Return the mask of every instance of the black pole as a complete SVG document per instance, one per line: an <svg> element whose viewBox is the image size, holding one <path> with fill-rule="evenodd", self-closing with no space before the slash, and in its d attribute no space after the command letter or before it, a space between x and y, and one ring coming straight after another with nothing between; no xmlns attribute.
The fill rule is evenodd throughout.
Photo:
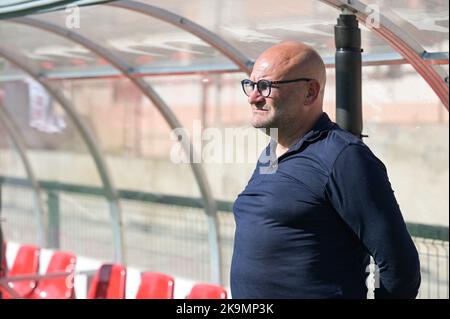
<svg viewBox="0 0 450 319"><path fill-rule="evenodd" d="M357 136L361 138L362 128L362 103L361 70L362 66L361 57L361 34L355 14L341 14L335 27L335 40L336 50L335 59L336 81L336 121L339 126Z"/></svg>

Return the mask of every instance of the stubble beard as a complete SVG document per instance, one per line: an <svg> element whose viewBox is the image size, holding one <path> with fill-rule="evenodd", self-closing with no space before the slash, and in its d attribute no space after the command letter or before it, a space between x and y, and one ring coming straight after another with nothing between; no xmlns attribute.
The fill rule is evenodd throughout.
<svg viewBox="0 0 450 319"><path fill-rule="evenodd" d="M266 112L268 113L258 114L260 113L253 114L252 118L251 123L254 128L261 129L265 129L269 130L271 128L276 128L277 116L276 112L273 112L273 110L270 110Z"/></svg>

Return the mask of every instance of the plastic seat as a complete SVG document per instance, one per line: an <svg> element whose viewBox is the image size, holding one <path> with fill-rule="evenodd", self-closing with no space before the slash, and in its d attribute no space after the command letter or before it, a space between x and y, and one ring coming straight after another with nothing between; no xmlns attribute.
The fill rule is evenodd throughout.
<svg viewBox="0 0 450 319"><path fill-rule="evenodd" d="M226 290L222 287L217 285L209 284L195 284L192 288L190 294L185 298L188 299L227 299L227 294Z"/></svg>
<svg viewBox="0 0 450 319"><path fill-rule="evenodd" d="M98 270L94 276L88 294L87 299L125 299L126 279L126 269L123 265L117 264L103 264Z"/></svg>
<svg viewBox="0 0 450 319"><path fill-rule="evenodd" d="M67 299L74 298L74 274L70 274L62 277L43 279L39 280L37 286L33 291L29 298L34 299ZM72 253L60 251L57 251L53 253L46 271L46 274L50 274L56 272L74 272L76 261L76 256Z"/></svg>
<svg viewBox="0 0 450 319"><path fill-rule="evenodd" d="M174 278L165 274L161 273L151 272L146 272L141 274L141 281L136 295L136 299L174 299Z"/></svg>
<svg viewBox="0 0 450 319"><path fill-rule="evenodd" d="M12 276L29 275L38 274L39 268L39 261L40 249L33 245L22 245L17 252L13 265L10 270L7 274L7 276ZM19 298L24 298L32 293L36 286L36 280L27 280L23 281L8 282L8 286L11 288L17 293ZM3 298L7 299L11 297L7 292L3 291Z"/></svg>

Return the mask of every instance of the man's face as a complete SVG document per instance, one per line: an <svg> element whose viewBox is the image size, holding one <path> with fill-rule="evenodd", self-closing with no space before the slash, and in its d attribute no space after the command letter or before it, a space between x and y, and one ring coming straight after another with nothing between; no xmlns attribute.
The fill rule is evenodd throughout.
<svg viewBox="0 0 450 319"><path fill-rule="evenodd" d="M273 85L270 95L267 97L262 96L258 91L256 87L247 99L252 107L252 116L251 123L254 128L282 128L287 126L294 120L300 120L301 116L301 108L302 102L300 93L300 89L305 85L300 83L287 83L289 84ZM250 78L254 83L262 79L274 81L290 79L290 75L282 70L282 68L278 68L268 60L262 59L256 62Z"/></svg>

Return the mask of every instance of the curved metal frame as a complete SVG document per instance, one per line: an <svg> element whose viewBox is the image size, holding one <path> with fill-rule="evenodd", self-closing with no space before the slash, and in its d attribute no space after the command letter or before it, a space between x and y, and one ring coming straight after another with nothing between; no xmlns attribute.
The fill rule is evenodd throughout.
<svg viewBox="0 0 450 319"><path fill-rule="evenodd" d="M253 62L241 52L217 35L188 19L161 8L154 6L130 0L125 0L121 1L107 3L106 5L134 11L169 23L196 36L216 49L232 61L245 73L250 74L253 66Z"/></svg>
<svg viewBox="0 0 450 319"><path fill-rule="evenodd" d="M425 59L427 52L421 45L406 33L404 32L385 16L380 13L380 28L371 28L375 32L406 59L425 80L430 86L439 98L448 111L449 109L449 88L446 79L447 76L443 68L437 65L430 65ZM365 24L367 18L370 11L366 5L357 0L318 0L326 4L342 10L349 10L353 12L361 23Z"/></svg>
<svg viewBox="0 0 450 319"><path fill-rule="evenodd" d="M168 106L150 85L142 79L133 77L129 73L132 67L110 52L105 48L84 37L79 34L50 23L33 18L22 17L9 20L12 22L20 23L53 33L75 42L97 54L123 73L156 107L161 114L172 129L182 128L183 127L175 115ZM200 190L205 206L208 222L208 233L211 256L211 280L217 283L221 283L221 260L219 230L219 226L217 214L217 205L213 197L211 189L205 173L201 164L189 162ZM194 153L194 149L191 142L183 139L181 143L184 150L188 156Z"/></svg>
<svg viewBox="0 0 450 319"><path fill-rule="evenodd" d="M129 72L131 76L136 77L169 76L177 76L203 74L218 74L242 72L243 71L233 64L228 67L218 67L220 68L202 66L198 67L188 67L170 68L164 67L160 68L156 67L138 67ZM104 69L101 71L55 71L41 72L41 78L47 80L78 79L114 79L123 76L119 71L112 67L109 69ZM399 54L395 53L376 54L362 54L362 66L398 65L405 64L410 65L410 63ZM434 52L424 54L423 59L427 64L436 65L449 65L449 52ZM21 80L22 76L15 74L0 76L0 82L17 80ZM335 57L326 56L322 57L327 68L335 68Z"/></svg>
<svg viewBox="0 0 450 319"><path fill-rule="evenodd" d="M0 123L2 123L16 148L17 152L18 152L33 190L35 206L36 220L38 227L38 233L37 242L42 247L47 247L47 231L44 206L41 195L42 192L26 152L26 148L20 133L14 124L14 121L4 108L4 107L0 102Z"/></svg>
<svg viewBox="0 0 450 319"><path fill-rule="evenodd" d="M421 45L401 30L397 26L384 16L380 14L380 28L373 30L377 33L389 44L406 59L426 81L437 95L448 111L449 105L448 83L446 80L447 75L443 69L426 59L428 54ZM131 0L124 0L122 1L109 3L105 5L123 8L145 14L164 21L195 35L222 53L235 63L240 69L249 74L254 63L243 54L212 32L189 20L164 9ZM368 15L367 6L356 0L319 0L338 9L350 8L355 11L359 20L364 23Z"/></svg>
<svg viewBox="0 0 450 319"><path fill-rule="evenodd" d="M113 184L107 169L106 163L96 143L70 102L65 98L63 94L46 82L42 80L36 72L24 62L14 54L4 49L0 48L0 55L28 74L43 86L51 96L55 98L74 123L86 144L93 158L99 172L110 206L110 210L112 217L114 244L114 259L118 262L126 263L123 252L123 236L121 231L122 229L121 210L118 199L119 199L118 193Z"/></svg>

